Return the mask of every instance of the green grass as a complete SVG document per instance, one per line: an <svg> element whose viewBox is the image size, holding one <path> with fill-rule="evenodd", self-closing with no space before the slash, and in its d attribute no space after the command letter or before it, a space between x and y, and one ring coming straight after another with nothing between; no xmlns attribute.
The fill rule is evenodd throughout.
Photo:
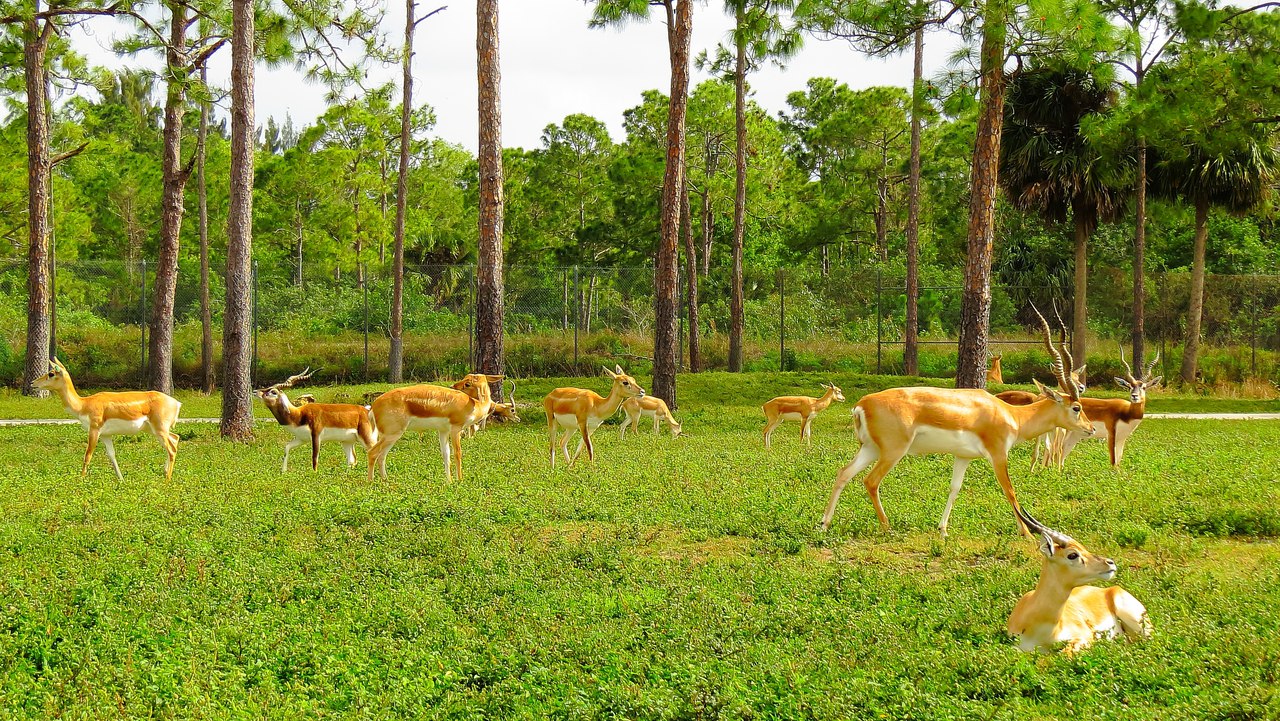
<svg viewBox="0 0 1280 721"><path fill-rule="evenodd" d="M1280 517L1280 422L1148 420L1129 442L1123 469L1111 471L1101 443L1081 443L1065 472L1028 473L1025 447L1012 462L1020 499L1037 517L1119 562L1119 582L1148 606L1157 634L1147 643L1102 642L1077 657L1027 655L1014 649L1002 630L1017 597L1034 585L1040 562L1032 544L1020 538L987 464L973 464L944 543L933 530L945 501L950 464L945 457L906 459L884 483L882 497L895 529L882 534L859 484L849 486L829 534L815 529L836 472L855 452L846 404L836 405L816 422L812 451L798 446L795 423L782 426L768 455L761 449L759 401L779 393L815 390L817 375L714 375L683 383L680 417L688 435L618 439L616 424L599 429L596 464L549 471L541 409L529 407L522 425L495 427L464 443L466 478L446 486L435 438L401 440L389 458L390 481L366 484L363 468L345 469L338 446L326 446L316 475L298 452L289 475L278 474L284 432L264 424L255 443L235 446L218 440L214 426L185 425L175 480L163 482L160 447L150 437L117 444L125 482L116 482L104 457L80 480L84 435L77 427L0 428L0 718L151 716L177 718L416 717L563 718L1259 719L1280 717ZM851 397L892 380L834 377ZM519 399L533 404L558 381L521 382ZM217 400L188 397L186 415L216 414ZM320 388L322 400L364 391ZM604 391L599 378L573 382ZM19 401L2 399L0 416Z"/></svg>

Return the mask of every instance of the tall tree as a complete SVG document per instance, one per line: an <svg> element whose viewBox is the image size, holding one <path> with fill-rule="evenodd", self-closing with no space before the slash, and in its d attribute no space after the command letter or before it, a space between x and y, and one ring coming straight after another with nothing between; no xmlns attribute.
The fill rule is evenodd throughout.
<svg viewBox="0 0 1280 721"><path fill-rule="evenodd" d="M255 127L254 120L254 37L255 27L254 4L252 0L232 0L231 132L231 153L225 283L226 295L223 319L223 391L221 433L224 438L237 441L249 441L253 434L251 378L252 237Z"/></svg>
<svg viewBox="0 0 1280 721"><path fill-rule="evenodd" d="M1105 116L1114 104L1115 92L1111 84L1089 71L1050 67L1027 69L1013 77L1006 105L1000 163L1000 181L1015 207L1037 213L1047 221L1057 223L1072 217L1075 252L1073 303L1072 357L1076 368L1086 364L1087 336L1088 241L1099 223L1115 220L1123 210L1128 194L1128 153L1106 153L1087 138L1082 127Z"/></svg>
<svg viewBox="0 0 1280 721"><path fill-rule="evenodd" d="M42 10L38 0L27 2L6 2L0 3L0 29L20 35L22 47L27 126L28 188L27 318L26 351L22 389L26 395L45 395L33 386L34 379L48 372L51 340L52 295L50 285L49 209L51 174L53 166L83 151L85 146L53 157L50 150L49 71L51 42L62 26L88 16L116 15L122 10L122 2L108 5L102 0L50 4Z"/></svg>
<svg viewBox="0 0 1280 721"><path fill-rule="evenodd" d="M208 192L206 176L207 144L209 124L210 100L203 96L200 100L200 110L196 154L198 210L199 264L199 298L202 335L201 346L201 389L207 394L211 394L215 387L213 360L212 316L210 290L209 219L208 206ZM207 67L200 67L200 85L207 92Z"/></svg>
<svg viewBox="0 0 1280 721"><path fill-rule="evenodd" d="M479 101L479 229L477 267L476 336L474 365L477 372L501 375L504 371L503 221L503 164L501 140L501 123L498 0L477 0L477 42Z"/></svg>
<svg viewBox="0 0 1280 721"><path fill-rule="evenodd" d="M689 88L689 52L692 27L692 0L652 0L652 4L664 7L667 22L668 52L671 71L669 111L667 126L666 161L660 210L660 232L655 261L655 326L653 394L667 402L672 408L676 408L676 380L678 343L678 294L677 273L681 202L684 186L686 143L685 121ZM593 27L613 25L632 19L645 19L649 16L650 0L597 0L591 23Z"/></svg>
<svg viewBox="0 0 1280 721"><path fill-rule="evenodd" d="M913 75L908 184L908 216L905 234L906 253L905 288L905 303L903 373L909 376L919 375L918 354L919 318L918 310L919 294L919 223L921 200L921 165L922 115L924 102L923 60L924 54L924 27L917 27L914 32Z"/></svg>
<svg viewBox="0 0 1280 721"><path fill-rule="evenodd" d="M403 301L405 228L407 208L409 163L412 134L412 64L414 36L417 25L446 8L441 6L420 18L416 18L416 1L406 0L405 35L402 50L402 97L396 199L396 209L393 248L393 287L391 317L389 365L389 382L400 383L403 379Z"/></svg>

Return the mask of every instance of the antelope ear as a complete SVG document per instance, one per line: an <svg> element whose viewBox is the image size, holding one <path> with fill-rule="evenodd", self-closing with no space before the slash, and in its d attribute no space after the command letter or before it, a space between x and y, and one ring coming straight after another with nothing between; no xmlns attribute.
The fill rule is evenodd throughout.
<svg viewBox="0 0 1280 721"><path fill-rule="evenodd" d="M1162 383L1163 379L1163 376L1158 376L1151 380L1143 384L1145 388L1149 388L1154 387Z"/></svg>
<svg viewBox="0 0 1280 721"><path fill-rule="evenodd" d="M1056 550L1058 546L1050 535L1046 533L1042 533L1038 545L1042 554L1048 558L1054 557Z"/></svg>
<svg viewBox="0 0 1280 721"><path fill-rule="evenodd" d="M504 375L498 374L500 375L485 375L486 380L491 383L502 381L504 379Z"/></svg>
<svg viewBox="0 0 1280 721"><path fill-rule="evenodd" d="M610 370L606 367L604 367L603 370L605 374L611 378L615 378L617 374ZM619 371L620 373L620 368Z"/></svg>
<svg viewBox="0 0 1280 721"><path fill-rule="evenodd" d="M617 375L624 375L624 372L620 365L615 364L615 371Z"/></svg>
<svg viewBox="0 0 1280 721"><path fill-rule="evenodd" d="M1087 374L1086 371L1087 363L1083 364L1076 368L1074 370L1075 375L1080 378L1085 378Z"/></svg>
<svg viewBox="0 0 1280 721"><path fill-rule="evenodd" d="M1113 377L1114 381L1119 385L1124 388L1128 389L1132 389L1131 384L1126 380L1119 377Z"/></svg>
<svg viewBox="0 0 1280 721"><path fill-rule="evenodd" d="M1053 400L1059 403L1063 402L1062 396L1056 391L1044 385L1036 379L1032 379L1042 396Z"/></svg>
<svg viewBox="0 0 1280 721"><path fill-rule="evenodd" d="M52 359L52 363L60 370L65 371L65 367L55 355Z"/></svg>

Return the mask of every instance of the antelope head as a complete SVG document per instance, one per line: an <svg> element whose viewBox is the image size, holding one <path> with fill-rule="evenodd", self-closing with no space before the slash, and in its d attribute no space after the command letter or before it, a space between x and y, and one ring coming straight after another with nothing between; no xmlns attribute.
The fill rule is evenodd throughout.
<svg viewBox="0 0 1280 721"><path fill-rule="evenodd" d="M834 400L842 402L846 400L841 389L832 383L820 383L821 387L828 393L832 394Z"/></svg>
<svg viewBox="0 0 1280 721"><path fill-rule="evenodd" d="M60 361L54 357L50 359L48 373L37 378L33 382L34 387L44 390L59 391L66 386L69 379L69 373Z"/></svg>
<svg viewBox="0 0 1280 721"><path fill-rule="evenodd" d="M1030 531L1039 535L1039 548L1045 559L1046 570L1051 569L1072 587L1081 586L1098 580L1109 580L1115 576L1118 567L1112 559L1092 554L1078 542L1069 536L1044 526L1019 506L1016 513Z"/></svg>
<svg viewBox="0 0 1280 721"><path fill-rule="evenodd" d="M611 371L607 367L603 368L605 374L613 380L613 389L619 392L623 398L634 397L644 397L646 392L633 377L626 374L623 370L620 365L615 364L615 370Z"/></svg>
<svg viewBox="0 0 1280 721"><path fill-rule="evenodd" d="M515 380L510 380L511 386L511 390L509 395L505 393L505 380L503 386L503 396L507 399L503 402L495 404L491 412L491 418L500 422L521 422L516 407L515 393L516 385Z"/></svg>
<svg viewBox="0 0 1280 721"><path fill-rule="evenodd" d="M258 397L274 412L277 406L282 406L287 400L282 391L292 387L298 382L309 379L315 373L308 367L303 372L289 377L284 381L267 387L255 390L253 394ZM312 396L311 401L315 401Z"/></svg>
<svg viewBox="0 0 1280 721"><path fill-rule="evenodd" d="M1062 393L1055 391L1045 386L1036 379L1035 384L1043 396L1053 400L1066 412L1068 423L1064 428L1069 426L1088 435L1094 435L1094 427L1086 416L1081 406L1080 399L1082 391L1080 385L1071 379L1068 368L1064 363L1069 363L1070 356L1065 351L1065 344L1056 350L1052 343L1051 331L1047 322L1033 304L1032 308L1041 324L1044 345L1051 358L1051 366Z"/></svg>
<svg viewBox="0 0 1280 721"><path fill-rule="evenodd" d="M1130 392L1130 402L1134 404L1144 403L1147 389L1154 387L1162 382L1163 376L1152 377L1152 373L1159 360L1159 351L1147 365L1141 379L1135 378L1131 368L1124 356L1123 345L1120 349L1121 361L1125 369L1125 377L1114 377L1116 383Z"/></svg>

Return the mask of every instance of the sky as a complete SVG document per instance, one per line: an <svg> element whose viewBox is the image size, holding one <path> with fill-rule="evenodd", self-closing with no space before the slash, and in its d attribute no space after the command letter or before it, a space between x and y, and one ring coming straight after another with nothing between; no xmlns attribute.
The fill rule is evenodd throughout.
<svg viewBox="0 0 1280 721"><path fill-rule="evenodd" d="M606 123L615 141L623 141L622 112L639 104L643 90L669 90L665 19L654 9L654 19L613 29L589 29L591 9L583 0L505 0L500 7L500 46L502 77L503 146L539 148L542 129L575 113L589 114ZM415 39L414 102L431 104L439 120L433 134L475 152L478 136L474 0L424 0L418 4L419 15L446 4L446 9L420 25ZM803 49L782 69L769 65L750 76L755 101L774 114L786 107L786 95L803 88L810 77L831 76L857 89L878 85L911 85L911 54L885 59L867 59L842 41L822 41L807 37ZM298 129L310 123L325 110L325 89L291 68L269 70L259 65L256 89L257 124L261 127L270 115L280 122L289 115ZM115 68L139 64L139 60L117 57L110 49L111 40L125 31L125 26L110 19L87 25L73 44L94 63ZM694 5L691 57L727 42L732 25L719 0ZM953 36L935 33L926 39L925 76L938 72L957 41ZM396 44L403 38L403 4L390 2L383 29ZM212 82L227 83L230 50L221 51L209 68ZM399 67L370 66L370 85L399 80ZM710 76L693 67L693 85Z"/></svg>

